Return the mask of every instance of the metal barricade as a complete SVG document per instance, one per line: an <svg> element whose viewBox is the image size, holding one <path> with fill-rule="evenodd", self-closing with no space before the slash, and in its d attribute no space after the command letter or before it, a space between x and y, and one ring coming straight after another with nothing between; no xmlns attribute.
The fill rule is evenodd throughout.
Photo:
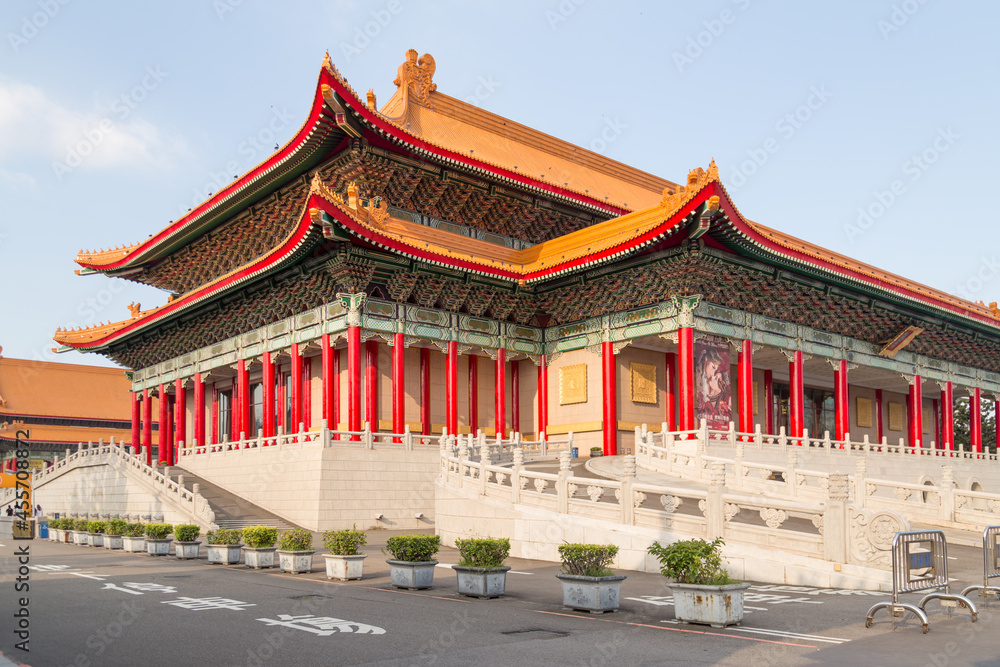
<svg viewBox="0 0 1000 667"><path fill-rule="evenodd" d="M984 601L984 606L988 607L988 601L990 597L1000 597L1000 588L990 586L988 581L992 578L1000 577L1000 552L998 552L998 538L1000 538L1000 525L993 525L985 528L983 534L984 577L982 585L972 585L967 587L962 591L962 595L966 596L974 590L981 590L980 596Z"/></svg>
<svg viewBox="0 0 1000 667"><path fill-rule="evenodd" d="M924 634L929 631L929 620L925 611L926 604L933 599L940 599L942 606L949 607L949 616L952 607L960 606L969 609L974 623L978 617L978 610L971 600L962 595L951 594L948 573L947 544L943 532L939 530L907 531L897 533L893 539L892 558L893 584L892 601L876 603L869 611L866 620L866 628L872 627L874 613L885 607L892 620L894 630L896 618L902 618L908 610L921 620ZM935 591L924 596L917 605L899 602L899 594L920 591Z"/></svg>

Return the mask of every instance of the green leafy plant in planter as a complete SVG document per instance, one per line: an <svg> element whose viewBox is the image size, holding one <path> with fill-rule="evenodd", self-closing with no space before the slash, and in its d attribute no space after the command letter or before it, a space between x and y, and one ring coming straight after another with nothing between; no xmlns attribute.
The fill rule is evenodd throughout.
<svg viewBox="0 0 1000 667"><path fill-rule="evenodd" d="M126 537L130 537L137 538L145 536L145 525L141 523L127 523L123 531L122 535Z"/></svg>
<svg viewBox="0 0 1000 667"><path fill-rule="evenodd" d="M557 547L562 562L563 572L570 575L592 577L601 577L614 575L612 570L608 567L618 553L618 547L614 545L572 544L564 544Z"/></svg>
<svg viewBox="0 0 1000 667"><path fill-rule="evenodd" d="M479 538L457 539L455 543L460 553L459 565L453 566L457 576L459 593L473 597L492 598L501 596L505 593L506 573L511 569L503 564L510 552L510 543L508 538Z"/></svg>
<svg viewBox="0 0 1000 667"><path fill-rule="evenodd" d="M366 545L367 541L365 533L356 529L356 524L353 529L336 530L326 531L323 535L324 546L331 552L325 555L327 578L345 581L350 580L361 579L363 574L363 563L367 555L360 552L360 547Z"/></svg>
<svg viewBox="0 0 1000 667"><path fill-rule="evenodd" d="M744 593L750 584L734 580L725 569L721 552L724 542L720 537L710 542L701 539L683 540L664 546L656 542L648 548L648 552L659 560L661 573L666 577L673 578L676 583L670 585L674 598L675 618L684 623L697 623L720 627L741 623L744 613Z"/></svg>
<svg viewBox="0 0 1000 667"><path fill-rule="evenodd" d="M239 564L242 532L236 529L220 529L213 531L208 531L205 536L207 561L211 564Z"/></svg>
<svg viewBox="0 0 1000 667"><path fill-rule="evenodd" d="M263 526L248 526L242 530L243 540L248 547L256 549L261 548L273 548L277 540L277 529L273 527Z"/></svg>
<svg viewBox="0 0 1000 667"><path fill-rule="evenodd" d="M387 540L386 548L395 560L409 562L427 562L432 561L435 554L440 550L440 536L434 535L401 535L391 537Z"/></svg>
<svg viewBox="0 0 1000 667"><path fill-rule="evenodd" d="M278 540L278 547L279 551L307 551L312 550L312 533L303 529L293 529L280 532Z"/></svg>
<svg viewBox="0 0 1000 667"><path fill-rule="evenodd" d="M280 532L278 539L278 547L279 563L282 571L294 574L310 572L312 567L312 558L314 554L312 547L313 534L306 530L297 528Z"/></svg>
<svg viewBox="0 0 1000 667"><path fill-rule="evenodd" d="M84 532L88 531L89 527L89 522L85 519L74 519L74 530Z"/></svg>
<svg viewBox="0 0 1000 667"><path fill-rule="evenodd" d="M563 596L563 605L572 609L600 613L618 610L621 583L626 577L622 575L615 575L609 566L618 553L618 546L609 544L605 545L573 543L560 545L558 549L562 564L563 573L555 575L561 581Z"/></svg>
<svg viewBox="0 0 1000 667"><path fill-rule="evenodd" d="M107 523L106 533L111 536L121 536L125 534L126 527L128 526L128 522L121 519L110 519Z"/></svg>
<svg viewBox="0 0 1000 667"><path fill-rule="evenodd" d="M171 524L163 523L150 523L144 525L144 531L147 538L153 540L163 540L173 531L173 527Z"/></svg>
<svg viewBox="0 0 1000 667"><path fill-rule="evenodd" d="M173 528L174 540L181 542L191 542L197 539L200 534L200 529L197 525L189 524L179 524Z"/></svg>
<svg viewBox="0 0 1000 667"><path fill-rule="evenodd" d="M95 520L90 522L89 520L87 528L88 532L96 534L104 534L106 527L106 521Z"/></svg>
<svg viewBox="0 0 1000 667"><path fill-rule="evenodd" d="M220 529L215 531L208 531L205 536L207 545L241 545L241 531L236 529Z"/></svg>
<svg viewBox="0 0 1000 667"><path fill-rule="evenodd" d="M386 548L393 557L388 561L392 585L398 588L411 589L421 589L430 588L433 583L434 568L438 562L432 559L440 547L440 537L436 535L401 535L391 537L387 540Z"/></svg>
<svg viewBox="0 0 1000 667"><path fill-rule="evenodd" d="M591 447L590 450L590 457L598 457L603 456L603 449L600 447Z"/></svg>
<svg viewBox="0 0 1000 667"><path fill-rule="evenodd" d="M242 536L246 546L242 547L246 566L256 569L274 567L275 544L278 537L277 528L259 525L246 527L242 531Z"/></svg>

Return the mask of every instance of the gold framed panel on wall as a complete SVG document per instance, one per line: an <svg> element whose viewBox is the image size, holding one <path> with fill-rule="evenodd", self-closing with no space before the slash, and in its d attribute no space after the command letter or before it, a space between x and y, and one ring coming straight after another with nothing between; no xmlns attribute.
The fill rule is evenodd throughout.
<svg viewBox="0 0 1000 667"><path fill-rule="evenodd" d="M579 364L559 368L559 405L583 403L587 402L587 364Z"/></svg>
<svg viewBox="0 0 1000 667"><path fill-rule="evenodd" d="M922 410L922 430L923 434L931 434L933 427L933 416L931 408L925 406Z"/></svg>
<svg viewBox="0 0 1000 667"><path fill-rule="evenodd" d="M648 364L637 362L630 362L631 389L631 399L633 403L653 404L657 404L656 366L652 364Z"/></svg>
<svg viewBox="0 0 1000 667"><path fill-rule="evenodd" d="M863 428L871 428L873 424L872 399L860 396L856 398L856 418L855 420L856 426Z"/></svg>
<svg viewBox="0 0 1000 667"><path fill-rule="evenodd" d="M904 430L903 405L902 403L890 402L888 404L888 430L899 431Z"/></svg>
<svg viewBox="0 0 1000 667"><path fill-rule="evenodd" d="M758 389L758 382L753 380L752 385L752 398L753 414L758 416L759 412Z"/></svg>

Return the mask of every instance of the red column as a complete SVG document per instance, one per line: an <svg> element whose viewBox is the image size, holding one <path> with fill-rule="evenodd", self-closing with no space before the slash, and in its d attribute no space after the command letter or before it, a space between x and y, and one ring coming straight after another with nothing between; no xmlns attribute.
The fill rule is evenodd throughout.
<svg viewBox="0 0 1000 667"><path fill-rule="evenodd" d="M365 343L366 369L366 401L365 418L369 423L372 431L379 431L378 394L378 342L372 338Z"/></svg>
<svg viewBox="0 0 1000 667"><path fill-rule="evenodd" d="M520 434L520 419L519 396L519 390L520 384L519 373L520 361L511 361L511 411L512 417L511 430Z"/></svg>
<svg viewBox="0 0 1000 667"><path fill-rule="evenodd" d="M876 434L877 441L881 443L884 436L883 431L883 397L881 389L876 389L875 394L875 412Z"/></svg>
<svg viewBox="0 0 1000 667"><path fill-rule="evenodd" d="M939 405L939 399L932 399L932 409L931 411L933 423L932 434L933 432L933 438L936 442L936 448L940 449L941 443L940 418Z"/></svg>
<svg viewBox="0 0 1000 667"><path fill-rule="evenodd" d="M151 465L152 429L152 406L148 388L142 391L142 447L145 451L145 456L147 465Z"/></svg>
<svg viewBox="0 0 1000 667"><path fill-rule="evenodd" d="M141 451L140 414L140 394L136 392L132 392L131 421L131 439L132 455Z"/></svg>
<svg viewBox="0 0 1000 667"><path fill-rule="evenodd" d="M995 443L997 452L1000 453L1000 424L998 424L1000 416L1000 399L994 400L994 411L995 423L997 426L995 429L996 434L996 438Z"/></svg>
<svg viewBox="0 0 1000 667"><path fill-rule="evenodd" d="M182 379L175 380L175 417L176 429L174 441L174 446L171 451L171 456L169 462L170 465L175 465L178 455L178 451L184 442L188 440L186 434L186 388Z"/></svg>
<svg viewBox="0 0 1000 667"><path fill-rule="evenodd" d="M302 389L302 361L298 344L292 344L290 350L291 394L291 424L286 425L286 432L292 432L297 433L303 420L301 395Z"/></svg>
<svg viewBox="0 0 1000 667"><path fill-rule="evenodd" d="M665 354L665 417L666 427L668 431L672 431L677 430L677 421L675 416L677 400L677 384L676 380L677 364L677 354L672 352Z"/></svg>
<svg viewBox="0 0 1000 667"><path fill-rule="evenodd" d="M333 350L331 349L330 338L329 334L323 334L321 340L321 345L322 349L321 356L322 398L321 419L327 422L327 428L336 429L336 425L331 425L333 409L333 392L332 388L333 380Z"/></svg>
<svg viewBox="0 0 1000 667"><path fill-rule="evenodd" d="M287 375L284 371L278 370L278 365L275 364L276 383L275 392L275 434L280 427L282 432L287 434L289 429L287 424L286 407L288 405L287 388Z"/></svg>
<svg viewBox="0 0 1000 667"><path fill-rule="evenodd" d="M981 404L981 389L977 387L972 390L969 400L969 413L971 451L981 454L982 448Z"/></svg>
<svg viewBox="0 0 1000 667"><path fill-rule="evenodd" d="M457 402L457 341L449 341L446 363L446 428L449 435L457 435L458 427Z"/></svg>
<svg viewBox="0 0 1000 667"><path fill-rule="evenodd" d="M264 352L262 356L262 395L262 424L263 434L266 439L275 436L275 409L276 405L275 396L275 366L270 352Z"/></svg>
<svg viewBox="0 0 1000 667"><path fill-rule="evenodd" d="M497 359L495 365L495 435L499 438L503 438L506 431L506 370L505 349L497 349Z"/></svg>
<svg viewBox="0 0 1000 667"><path fill-rule="evenodd" d="M468 360L469 394L469 421L470 433L475 434L478 429L478 359L476 355L469 355Z"/></svg>
<svg viewBox="0 0 1000 667"><path fill-rule="evenodd" d="M333 377L331 387L331 399L332 403L331 420L330 428L335 429L339 429L340 419L341 381L341 357L339 349L335 348L331 350L332 358L332 373Z"/></svg>
<svg viewBox="0 0 1000 667"><path fill-rule="evenodd" d="M842 421L842 413L840 408L841 396L841 375L838 364L834 371L834 398L835 404L834 406L835 428L834 440L843 440L842 435L844 428Z"/></svg>
<svg viewBox="0 0 1000 667"><path fill-rule="evenodd" d="M693 327L680 327L678 331L678 385L679 407L679 430L688 431L699 428L695 422L694 369L693 346Z"/></svg>
<svg viewBox="0 0 1000 667"><path fill-rule="evenodd" d="M205 428L204 389L204 383L200 372L194 374L194 435L192 439L193 443L200 445L205 445Z"/></svg>
<svg viewBox="0 0 1000 667"><path fill-rule="evenodd" d="M603 412L602 416L603 444L603 455L608 456L613 456L617 454L617 411L616 388L616 363L613 343L605 340L602 344L602 396Z"/></svg>
<svg viewBox="0 0 1000 667"><path fill-rule="evenodd" d="M754 431L753 402L753 346L752 341L744 340L741 345L741 350L738 355L738 395L739 431L749 433Z"/></svg>
<svg viewBox="0 0 1000 667"><path fill-rule="evenodd" d="M239 439L242 428L240 420L240 414L241 396L240 398L241 386L239 373L234 377L231 391L230 410L231 415L230 424L230 428L231 434L230 441L234 441Z"/></svg>
<svg viewBox="0 0 1000 667"><path fill-rule="evenodd" d="M361 351L360 328L356 326L350 326L348 332L348 431L361 431ZM351 440L359 440L358 436L352 436Z"/></svg>
<svg viewBox="0 0 1000 667"><path fill-rule="evenodd" d="M256 435L249 432L251 427L249 416L249 404L250 396L249 373L245 360L239 360L238 365L238 374L240 402L239 407L239 433L243 433L245 438L249 438Z"/></svg>
<svg viewBox="0 0 1000 667"><path fill-rule="evenodd" d="M218 389L215 383L212 383L211 435L211 444L214 445L219 443L219 405L218 398L219 394Z"/></svg>
<svg viewBox="0 0 1000 667"><path fill-rule="evenodd" d="M425 347L420 349L420 411L421 433L428 436L431 432L431 396L430 349Z"/></svg>
<svg viewBox="0 0 1000 667"><path fill-rule="evenodd" d="M770 434L774 434L774 405L773 382L773 370L764 370L764 394L765 416L765 433Z"/></svg>
<svg viewBox="0 0 1000 667"><path fill-rule="evenodd" d="M312 426L312 402L311 398L312 378L312 357L302 357L302 373L301 404L302 418L304 429L308 431Z"/></svg>
<svg viewBox="0 0 1000 667"><path fill-rule="evenodd" d="M158 444L157 463L165 462L170 439L169 434L170 430L169 399L165 391L165 386L161 383L158 387L158 409L159 415Z"/></svg>
<svg viewBox="0 0 1000 667"><path fill-rule="evenodd" d="M394 336L394 343L392 353L392 433L403 433L405 426L405 355L404 334L398 331Z"/></svg>
<svg viewBox="0 0 1000 667"><path fill-rule="evenodd" d="M792 360L789 364L790 390L789 406L790 418L791 437L802 437L804 428L804 409L802 368L803 360L801 351L794 351ZM801 445L801 441L795 443Z"/></svg>
<svg viewBox="0 0 1000 667"><path fill-rule="evenodd" d="M547 440L548 422L548 388L547 355L541 354L540 361L537 372L538 378L538 388L537 392L538 400L538 434L545 433Z"/></svg>
<svg viewBox="0 0 1000 667"><path fill-rule="evenodd" d="M162 451L163 456L159 458L159 462L164 462L169 465L173 457L175 437L175 426L174 422L175 414L174 410L176 402L172 395L167 394L167 430L165 438L166 444Z"/></svg>
<svg viewBox="0 0 1000 667"><path fill-rule="evenodd" d="M922 441L923 437L922 422L922 379L920 375L915 375L910 385L909 394L910 419L909 428L910 440L908 444L911 446L918 446L918 441Z"/></svg>
<svg viewBox="0 0 1000 667"><path fill-rule="evenodd" d="M848 369L847 360L838 360L838 368L835 372L835 385L836 391L835 404L837 440L844 440L850 429L849 406L849 390Z"/></svg>

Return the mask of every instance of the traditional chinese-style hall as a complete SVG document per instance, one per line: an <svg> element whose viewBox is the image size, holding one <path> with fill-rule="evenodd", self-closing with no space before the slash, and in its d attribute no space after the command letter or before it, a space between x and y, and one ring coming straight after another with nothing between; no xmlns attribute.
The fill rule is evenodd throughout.
<svg viewBox="0 0 1000 667"><path fill-rule="evenodd" d="M157 459L172 463L180 448L319 428L424 433L520 433L525 440L571 432L582 456L596 448L608 455L632 451L636 425L691 431L705 418L714 428L735 422L737 431L815 435L949 448L954 442L953 405L969 396L972 449L982 449L981 402L1000 397L1000 320L995 306L972 303L851 259L743 218L721 182L714 161L676 183L645 173L438 92L433 57L410 50L398 69L393 97L380 106L374 93L358 94L326 57L305 122L289 143L196 208L140 243L78 255L81 274L101 273L158 287L170 294L162 306L130 308L129 319L54 335L61 348L97 352L133 370L130 441L151 459L153 422L165 425Z"/></svg>

